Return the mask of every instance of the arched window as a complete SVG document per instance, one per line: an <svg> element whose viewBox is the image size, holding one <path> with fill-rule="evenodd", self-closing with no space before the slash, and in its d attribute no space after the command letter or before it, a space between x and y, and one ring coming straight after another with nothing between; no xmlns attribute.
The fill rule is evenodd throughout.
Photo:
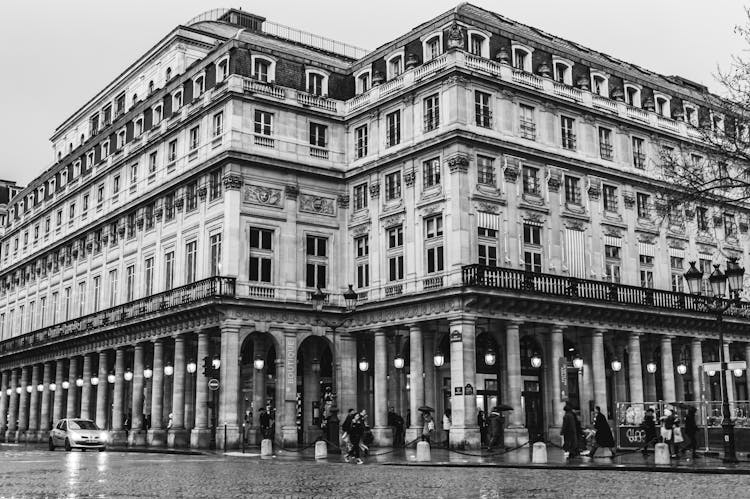
<svg viewBox="0 0 750 499"><path fill-rule="evenodd" d="M132 99L132 103L133 107L138 101L138 97L137 94L133 94Z"/></svg>
<svg viewBox="0 0 750 499"><path fill-rule="evenodd" d="M608 78L605 74L597 72L591 71L591 92L598 95L609 98Z"/></svg>
<svg viewBox="0 0 750 499"><path fill-rule="evenodd" d="M357 73L355 80L356 84L356 93L359 94L367 92L371 87L371 69L368 68Z"/></svg>
<svg viewBox="0 0 750 499"><path fill-rule="evenodd" d="M223 82L228 77L229 63L229 58L225 57L217 63L216 68L216 82Z"/></svg>
<svg viewBox="0 0 750 499"><path fill-rule="evenodd" d="M469 52L473 55L485 58L489 58L489 39L487 35L475 30L468 30L467 32Z"/></svg>
<svg viewBox="0 0 750 499"><path fill-rule="evenodd" d="M696 127L699 125L698 118L698 113L696 108L694 105L687 103L683 103L684 110L685 122L690 124Z"/></svg>
<svg viewBox="0 0 750 499"><path fill-rule="evenodd" d="M724 120L722 115L718 114L712 112L712 119L713 131L715 132L724 131Z"/></svg>
<svg viewBox="0 0 750 499"><path fill-rule="evenodd" d="M275 68L276 60L264 56L256 55L251 56L253 71L253 77L264 82L275 82Z"/></svg>
<svg viewBox="0 0 750 499"><path fill-rule="evenodd" d="M529 48L513 42L512 47L513 68L528 72L532 72L532 49Z"/></svg>
<svg viewBox="0 0 750 499"><path fill-rule="evenodd" d="M155 86L153 80L151 80L148 85L148 91L149 95L153 93L154 92L154 88Z"/></svg>
<svg viewBox="0 0 750 499"><path fill-rule="evenodd" d="M441 55L442 51L442 32L430 34L423 38L423 61L427 62Z"/></svg>
<svg viewBox="0 0 750 499"><path fill-rule="evenodd" d="M631 84L626 83L624 86L625 100L628 105L635 107L641 107L641 90L638 86Z"/></svg>
<svg viewBox="0 0 750 499"><path fill-rule="evenodd" d="M169 66L166 70L165 75L166 81L168 81L171 79L172 75L172 70Z"/></svg>
<svg viewBox="0 0 750 499"><path fill-rule="evenodd" d="M81 134L80 137L80 144L82 145L84 143L85 139L85 135L83 134Z"/></svg>
<svg viewBox="0 0 750 499"><path fill-rule="evenodd" d="M320 70L310 69L306 69L306 88L308 93L320 96L326 96L328 93L328 75Z"/></svg>
<svg viewBox="0 0 750 499"><path fill-rule="evenodd" d="M655 105L655 109L656 113L662 116L667 117L671 117L670 102L670 97L656 92L654 94Z"/></svg>
<svg viewBox="0 0 750 499"><path fill-rule="evenodd" d="M554 77L555 81L568 85L572 85L572 64L569 60L562 59L556 56L553 56L553 67Z"/></svg>
<svg viewBox="0 0 750 499"><path fill-rule="evenodd" d="M201 75L193 79L193 99L197 98L203 94L205 90L205 76Z"/></svg>
<svg viewBox="0 0 750 499"><path fill-rule="evenodd" d="M386 76L387 80L393 79L403 73L404 69L404 50L402 49L386 58L386 68L387 74Z"/></svg>

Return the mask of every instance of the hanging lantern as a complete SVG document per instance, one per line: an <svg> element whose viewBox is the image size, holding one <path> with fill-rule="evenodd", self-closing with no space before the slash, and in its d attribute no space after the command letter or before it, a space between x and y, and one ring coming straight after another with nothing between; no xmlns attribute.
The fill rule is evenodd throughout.
<svg viewBox="0 0 750 499"><path fill-rule="evenodd" d="M359 367L360 371L365 372L367 372L369 368L369 362L364 356L360 358L359 363Z"/></svg>
<svg viewBox="0 0 750 499"><path fill-rule="evenodd" d="M496 360L496 356L493 350L489 349L485 354L484 359L486 365L488 366L492 366L495 364Z"/></svg>
<svg viewBox="0 0 750 499"><path fill-rule="evenodd" d="M735 369L734 370L734 376L739 378L740 377L743 375L743 370L739 368Z"/></svg>
<svg viewBox="0 0 750 499"><path fill-rule="evenodd" d="M21 394L22 390L20 386L16 387L16 394Z"/></svg>
<svg viewBox="0 0 750 499"><path fill-rule="evenodd" d="M50 383L49 388L49 389L51 392L55 392L56 390L56 384L54 383Z"/></svg>
<svg viewBox="0 0 750 499"><path fill-rule="evenodd" d="M7 388L6 391L6 395L9 396L12 394L12 390L11 388Z"/></svg>
<svg viewBox="0 0 750 499"><path fill-rule="evenodd" d="M81 378L77 378L75 382L76 386L78 387L82 387L84 383L83 379Z"/></svg>
<svg viewBox="0 0 750 499"><path fill-rule="evenodd" d="M440 350L438 350L435 354L433 358L434 366L437 367L441 367L443 366L445 361L445 357L444 356Z"/></svg>
<svg viewBox="0 0 750 499"><path fill-rule="evenodd" d="M615 372L619 372L622 368L622 362L618 360L613 360L611 363L611 369Z"/></svg>
<svg viewBox="0 0 750 499"><path fill-rule="evenodd" d="M62 382L62 389L65 390L69 389L69 381L66 380Z"/></svg>
<svg viewBox="0 0 750 499"><path fill-rule="evenodd" d="M397 369L403 369L403 368L405 364L405 360L399 353L394 359L394 367Z"/></svg>
<svg viewBox="0 0 750 499"><path fill-rule="evenodd" d="M197 369L197 365L194 361L190 361L186 366L186 368L187 372L191 374L195 373Z"/></svg>
<svg viewBox="0 0 750 499"><path fill-rule="evenodd" d="M265 365L264 359L259 356L255 356L257 357L254 360L254 368L259 371L262 371Z"/></svg>
<svg viewBox="0 0 750 499"><path fill-rule="evenodd" d="M146 367L144 370L143 374L144 378L149 379L152 377L153 373L152 369L150 367Z"/></svg>
<svg viewBox="0 0 750 499"><path fill-rule="evenodd" d="M164 368L164 374L167 376L172 376L174 372L174 369L172 365L171 364L167 364Z"/></svg>
<svg viewBox="0 0 750 499"><path fill-rule="evenodd" d="M716 373L716 371L714 370L711 370L707 371L707 373L709 377L713 377Z"/></svg>
<svg viewBox="0 0 750 499"><path fill-rule="evenodd" d="M576 356L573 360L573 367L580 370L583 366L584 362L582 358L580 356Z"/></svg>
<svg viewBox="0 0 750 499"><path fill-rule="evenodd" d="M133 378L133 372L132 372L129 367L124 374L124 377L125 381L131 381Z"/></svg>
<svg viewBox="0 0 750 499"><path fill-rule="evenodd" d="M677 367L677 372L681 375L685 375L687 371L687 367L684 362L683 364L682 361Z"/></svg>
<svg viewBox="0 0 750 499"><path fill-rule="evenodd" d="M44 385L40 383L40 384L37 385L37 391L39 392L43 392L44 390Z"/></svg>
<svg viewBox="0 0 750 499"><path fill-rule="evenodd" d="M33 390L32 385L27 385L26 388L27 393L31 393Z"/></svg>
<svg viewBox="0 0 750 499"><path fill-rule="evenodd" d="M657 368L656 364L652 361L646 364L647 372L652 374L656 372Z"/></svg>
<svg viewBox="0 0 750 499"><path fill-rule="evenodd" d="M538 353L534 353L530 359L531 366L534 368L538 368L541 367L542 363L542 359L540 355Z"/></svg>
<svg viewBox="0 0 750 499"><path fill-rule="evenodd" d="M99 378L96 376L92 376L90 380L90 384L93 386L99 385L98 384L99 382Z"/></svg>
<svg viewBox="0 0 750 499"><path fill-rule="evenodd" d="M116 379L114 374L113 373L109 373L107 377L107 380L109 384L114 384Z"/></svg>
<svg viewBox="0 0 750 499"><path fill-rule="evenodd" d="M221 363L221 361L219 357L218 356L214 356L212 360L212 367L217 370L220 369Z"/></svg>

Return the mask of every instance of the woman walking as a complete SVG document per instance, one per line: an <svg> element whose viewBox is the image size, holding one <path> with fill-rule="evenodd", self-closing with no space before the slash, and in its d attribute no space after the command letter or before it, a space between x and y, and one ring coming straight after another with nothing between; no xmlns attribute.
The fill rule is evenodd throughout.
<svg viewBox="0 0 750 499"><path fill-rule="evenodd" d="M594 443L590 455L593 458L598 448L603 447L611 449L612 457L615 457L615 444L611 429L607 421L607 418L603 415L599 406L595 406L595 415L594 428L596 432L594 439Z"/></svg>
<svg viewBox="0 0 750 499"><path fill-rule="evenodd" d="M561 432L564 442L563 446L564 456L568 459L575 457L579 454L577 436L578 432L577 427L576 418L570 405L566 403L564 407L564 414Z"/></svg>
<svg viewBox="0 0 750 499"><path fill-rule="evenodd" d="M691 450L691 458L697 458L697 435L698 429L696 421L696 414L697 410L695 406L689 406L684 422L684 435L688 440L684 445L682 449L682 454L687 450Z"/></svg>
<svg viewBox="0 0 750 499"><path fill-rule="evenodd" d="M363 464L360 453L360 441L365 429L361 414L357 413L353 418L351 424L350 432L349 432L351 444L351 448L344 459L348 462L352 457L356 459L356 464Z"/></svg>

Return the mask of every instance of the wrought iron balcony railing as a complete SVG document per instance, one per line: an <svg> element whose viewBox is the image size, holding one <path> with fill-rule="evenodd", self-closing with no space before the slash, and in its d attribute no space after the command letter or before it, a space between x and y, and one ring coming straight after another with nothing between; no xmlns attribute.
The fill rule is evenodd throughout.
<svg viewBox="0 0 750 499"><path fill-rule="evenodd" d="M215 276L189 284L80 317L43 328L21 335L0 342L0 354L37 346L66 337L71 337L82 332L135 319L144 318L150 314L168 311L179 306L189 305L216 298L234 298L236 278Z"/></svg>
<svg viewBox="0 0 750 499"><path fill-rule="evenodd" d="M462 277L464 286L481 287L571 298L626 305L653 307L663 309L708 313L701 299L689 294L593 280L582 279L573 277L531 272L522 270L498 267L491 267L475 264L462 267ZM724 315L738 317L750 317L750 302L743 302L738 306L731 307Z"/></svg>

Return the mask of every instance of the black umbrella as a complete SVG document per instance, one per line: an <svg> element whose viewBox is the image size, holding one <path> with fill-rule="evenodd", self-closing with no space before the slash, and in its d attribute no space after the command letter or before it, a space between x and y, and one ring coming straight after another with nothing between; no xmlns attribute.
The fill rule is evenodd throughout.
<svg viewBox="0 0 750 499"><path fill-rule="evenodd" d="M505 411L512 411L514 410L513 407L505 404L501 404L496 406L492 409L496 410L500 412Z"/></svg>
<svg viewBox="0 0 750 499"><path fill-rule="evenodd" d="M432 411L436 410L429 406L423 405L418 408L418 411L425 412L434 412Z"/></svg>

